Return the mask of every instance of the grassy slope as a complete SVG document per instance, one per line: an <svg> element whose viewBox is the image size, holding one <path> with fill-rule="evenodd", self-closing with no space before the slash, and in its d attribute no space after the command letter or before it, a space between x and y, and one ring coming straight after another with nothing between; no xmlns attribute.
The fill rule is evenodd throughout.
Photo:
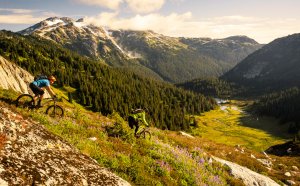
<svg viewBox="0 0 300 186"><path fill-rule="evenodd" d="M226 185L226 183L241 183L237 180L231 178L227 169L216 163L212 164L208 163L209 156L203 152L199 146L190 148L177 144L172 143L166 135L168 132L152 128L151 129L153 137L149 140L138 139L134 138L133 133L124 120L116 112L107 118L98 113L92 112L75 103L72 104L66 101L67 98L65 90L61 90L55 89L55 91L63 101L58 104L65 108L66 117L53 119L44 114L46 106L38 110L33 111L16 108L12 105L10 107L26 117L30 117L38 121L53 133L61 137L77 148L97 161L100 165L109 169L134 185L201 185L205 184L212 185ZM0 89L0 105L5 104L1 100L10 103L17 98L18 94L10 91ZM95 141L88 139L92 137L96 137ZM182 135L177 139L184 138Z"/></svg>
<svg viewBox="0 0 300 186"><path fill-rule="evenodd" d="M26 116L37 120L50 131L60 136L86 154L97 160L99 164L109 169L130 182L134 185L201 185L205 183L209 185L241 185L240 181L231 178L226 168L216 163L210 164L208 160L210 154L235 162L256 171L270 176L276 181L284 180L282 171L274 170L269 171L260 164L257 160L250 158L250 154L254 154L258 158L265 158L262 154L246 148L244 155L236 150L230 145L239 144L251 144L247 147L255 149L262 148L268 144L257 139L242 138L238 140L239 135L235 137L230 133L234 131L240 131L240 134L246 134L251 136L252 132L259 133L260 138L267 138L270 143L274 138L279 142L284 140L275 138L260 131L240 126L237 126L237 122L242 114L233 109L229 109L230 114L225 113L228 117L224 116L224 111L217 110L206 113L198 119L204 124L193 132L203 136L192 139L180 135L176 132L159 130L151 127L153 137L149 140L135 139L131 131L124 120L116 113L107 118L97 113L90 112L81 106L75 103L71 104L64 100L60 104L66 109L66 117L62 119L53 119L43 114L45 108L33 112L11 107ZM283 163L289 167L296 165L300 168L299 159L291 158L282 158L276 157L277 163ZM8 102L18 96L10 91L0 90L0 98ZM59 90L55 89L56 93L61 97L67 98L65 90ZM97 137L96 141L89 140L90 137ZM226 138L219 136L223 136L227 133ZM230 130L226 126L230 124ZM225 122L225 126L220 123ZM277 169L283 169L278 166ZM231 140L223 140L227 138ZM214 142L216 139L218 143Z"/></svg>

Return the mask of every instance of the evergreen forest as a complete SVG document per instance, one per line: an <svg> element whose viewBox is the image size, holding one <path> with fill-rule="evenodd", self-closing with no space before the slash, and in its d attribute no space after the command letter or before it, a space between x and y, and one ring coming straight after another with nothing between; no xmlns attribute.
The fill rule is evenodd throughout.
<svg viewBox="0 0 300 186"><path fill-rule="evenodd" d="M70 51L53 42L34 36L24 36L6 31L0 31L0 55L20 66L34 75L44 74L47 75L54 74L58 79L56 87L62 87L69 86L75 88L74 98L80 103L93 111L100 112L105 116L114 112L118 112L122 117L126 117L133 108L147 108L149 112L148 118L153 125L161 129L178 130L188 130L190 125L187 119L185 119L186 114L199 114L214 108L216 104L212 98L203 96L202 94L192 92L177 88L170 84L156 81L139 76L127 70L109 67L98 62Z"/></svg>
<svg viewBox="0 0 300 186"><path fill-rule="evenodd" d="M221 79L217 78L206 78L204 79L195 79L191 81L183 82L185 83L176 84L176 86L181 87L185 89L200 93L201 93L207 96L211 96L221 98L227 98L231 96L233 91L233 86L229 83Z"/></svg>
<svg viewBox="0 0 300 186"><path fill-rule="evenodd" d="M257 112L262 115L272 116L280 119L281 123L284 123L289 122L289 132L292 133L296 133L299 131L300 127L300 90L298 87L294 87L283 91L277 92L276 92L262 96L256 103L255 101L254 107Z"/></svg>

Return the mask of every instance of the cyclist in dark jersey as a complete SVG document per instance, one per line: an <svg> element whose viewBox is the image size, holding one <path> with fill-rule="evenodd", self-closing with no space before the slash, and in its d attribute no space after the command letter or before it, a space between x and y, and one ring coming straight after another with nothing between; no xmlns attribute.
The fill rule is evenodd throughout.
<svg viewBox="0 0 300 186"><path fill-rule="evenodd" d="M41 103L42 100L44 95L44 89L46 89L53 98L56 98L56 95L51 88L51 84L53 84L56 80L57 79L53 76L48 76L48 78L46 79L39 79L32 82L29 86L35 95L34 98L35 103L38 98L39 98L37 106L41 107L42 106Z"/></svg>
<svg viewBox="0 0 300 186"><path fill-rule="evenodd" d="M145 114L146 114L144 110L142 109L137 109L133 111L132 112L129 116L128 119L128 123L131 129L133 129L134 125L135 127L135 135L137 134L140 127L139 123L140 124L141 123L146 126L150 126L149 125L147 122L145 118Z"/></svg>

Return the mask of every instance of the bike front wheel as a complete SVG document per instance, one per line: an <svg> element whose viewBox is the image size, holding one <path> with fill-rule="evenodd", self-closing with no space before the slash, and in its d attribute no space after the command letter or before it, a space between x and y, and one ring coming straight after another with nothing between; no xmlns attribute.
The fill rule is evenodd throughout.
<svg viewBox="0 0 300 186"><path fill-rule="evenodd" d="M63 117L64 115L64 111L62 107L58 105L52 105L48 107L46 111L47 112L45 113L51 117Z"/></svg>
<svg viewBox="0 0 300 186"><path fill-rule="evenodd" d="M23 94L19 96L16 100L16 106L22 108L33 108L34 106L34 101L33 97L29 94Z"/></svg>
<svg viewBox="0 0 300 186"><path fill-rule="evenodd" d="M140 135L141 138L149 140L151 139L151 133L148 131L143 131Z"/></svg>

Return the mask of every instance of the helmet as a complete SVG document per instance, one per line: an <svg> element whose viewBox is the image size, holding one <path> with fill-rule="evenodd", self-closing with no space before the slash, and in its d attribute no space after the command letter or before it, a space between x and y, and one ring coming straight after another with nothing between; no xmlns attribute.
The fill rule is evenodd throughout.
<svg viewBox="0 0 300 186"><path fill-rule="evenodd" d="M54 81L55 83L56 79L55 77L51 75L52 76L48 76L48 79Z"/></svg>

